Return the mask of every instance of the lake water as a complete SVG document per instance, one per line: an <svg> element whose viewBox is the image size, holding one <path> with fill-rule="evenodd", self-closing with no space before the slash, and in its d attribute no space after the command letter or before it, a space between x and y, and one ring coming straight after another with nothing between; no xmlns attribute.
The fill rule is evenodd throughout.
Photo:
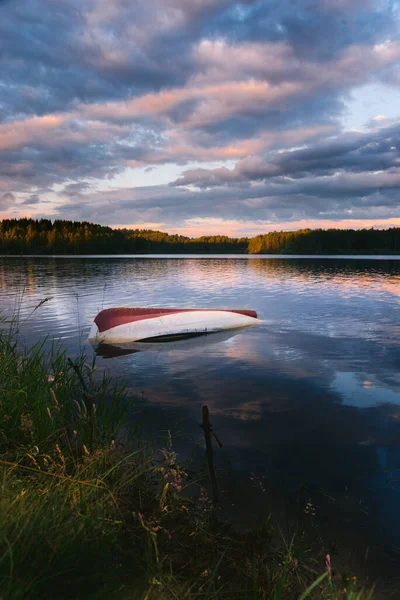
<svg viewBox="0 0 400 600"><path fill-rule="evenodd" d="M247 524L268 510L307 512L306 505L310 500L315 516L305 514L304 518L315 519L325 545L338 544L349 560L359 564L361 555L390 574L397 572L400 531L400 258L233 257L173 257L126 257L0 258L0 308L7 316L18 310L24 338L33 343L46 334L61 340L72 354L83 348L91 357L92 353L85 340L93 318L100 309L119 305L240 308L255 308L264 323L223 340L211 336L189 343L107 359L97 358L99 366L108 368L117 377L123 377L135 392L143 393L149 402L144 412L148 423L182 433L186 439L175 442L184 457L193 447L188 439L195 440L194 455L202 453L200 421L202 404L208 404L212 422L225 447L215 451L218 466L225 468L222 483L225 506L233 518ZM35 306L47 296L52 298L32 313Z"/></svg>

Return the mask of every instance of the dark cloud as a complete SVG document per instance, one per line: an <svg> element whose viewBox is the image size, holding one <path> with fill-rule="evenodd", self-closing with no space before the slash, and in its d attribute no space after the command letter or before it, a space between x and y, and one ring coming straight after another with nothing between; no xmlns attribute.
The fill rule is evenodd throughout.
<svg viewBox="0 0 400 600"><path fill-rule="evenodd" d="M307 59L327 60L351 44L357 43L368 44L380 39L383 29L389 34L396 35L396 8L393 2L368 0L339 2L319 0L289 0L285 2L278 0L265 1L258 0L253 2L243 3L231 3L210 23L206 23L206 33L216 36L226 35L236 41L288 41L298 55Z"/></svg>
<svg viewBox="0 0 400 600"><path fill-rule="evenodd" d="M354 10L342 3L342 10L337 10L335 3L295 0L289 2L254 0L239 3L228 0L193 2L179 2L175 0L155 0L147 4L139 0L106 2L101 0L23 0L3 4L0 25L0 52L2 63L0 98L3 119L13 118L17 114L43 114L69 108L75 104L125 98L166 87L181 86L196 74L198 67L193 50L202 39L226 39L233 43L257 42L266 43L285 42L299 58L313 62L330 60L351 45L373 43L383 37L387 40L394 33L393 2L348 3ZM250 62L246 70L246 77L254 75Z"/></svg>
<svg viewBox="0 0 400 600"><path fill-rule="evenodd" d="M190 72L184 53L173 55L174 49L170 48L170 38L163 43L156 40L165 30L174 29L172 21L173 15L168 8L168 3L160 5L133 0L128 3L123 0L117 0L107 3L102 0L60 0L56 3L52 0L24 0L3 5L0 26L0 54L2 58L2 79L8 89L2 89L0 101L4 108L2 118L11 118L16 114L42 114L58 110L64 110L78 102L117 99L174 84L182 84Z"/></svg>
<svg viewBox="0 0 400 600"><path fill-rule="evenodd" d="M84 193L91 189L91 186L86 182L82 182L78 183L74 183L66 185L61 191L62 194L72 198L75 198L80 196Z"/></svg>
<svg viewBox="0 0 400 600"><path fill-rule="evenodd" d="M204 169L188 170L171 185L179 186L186 185L193 185L199 188L213 187L243 181L257 181L270 180L279 181L279 177L301 178L315 176L332 176L338 173L364 173L397 170L400 166L400 122L390 127L363 134L349 134L326 140L303 149L278 153L266 159L259 157L249 157L238 162L233 170L222 168L210 170ZM330 190L338 192L337 179L328 181ZM382 186L390 185L391 177L382 179Z"/></svg>
<svg viewBox="0 0 400 600"><path fill-rule="evenodd" d="M6 141L4 145L9 146L2 149L0 144L0 178L13 183L15 191L27 191L31 188L49 189L55 184L64 183L89 178L110 178L123 170L130 161L139 161L149 152L148 148L156 145L155 136L152 131L110 125L98 122L88 127L73 119L63 119L59 117L44 117L0 126L0 143L2 130Z"/></svg>
<svg viewBox="0 0 400 600"><path fill-rule="evenodd" d="M18 2L1 2L0 37L0 190L29 198L18 203L39 207L45 191L69 200L59 211L97 219L100 213L120 224L136 217L168 222L211 216L242 219L289 219L312 216L339 218L340 210L363 216L368 208L378 215L393 213L397 201L400 127L391 122L382 130L373 123L368 134L342 134L339 121L352 88L374 80L397 84L400 44L395 0L241 0L152 0L22 0ZM234 169L188 169L173 185L123 190L94 191L128 168L152 168L158 164L217 163L236 162ZM5 210L13 199L3 196L0 204ZM118 217L111 214L110 198L114 204Z"/></svg>
<svg viewBox="0 0 400 600"><path fill-rule="evenodd" d="M22 202L22 204L27 205L34 205L38 204L41 200L38 194L32 194L26 199Z"/></svg>
<svg viewBox="0 0 400 600"><path fill-rule="evenodd" d="M340 177L311 176L293 180L282 179L250 185L241 185L234 183L228 186L191 191L187 189L168 186L156 186L118 190L100 193L93 197L89 194L85 201L60 207L60 214L68 213L75 218L93 220L100 215L104 223L162 222L171 227L186 220L216 218L277 223L290 220L321 219L340 220L344 218L361 219L377 218L386 219L400 217L400 171L388 177L383 174L367 175L363 173L344 174Z"/></svg>
<svg viewBox="0 0 400 600"><path fill-rule="evenodd" d="M16 199L13 193L9 192L4 192L6 193L0 193L0 209L4 210L10 207L14 203Z"/></svg>

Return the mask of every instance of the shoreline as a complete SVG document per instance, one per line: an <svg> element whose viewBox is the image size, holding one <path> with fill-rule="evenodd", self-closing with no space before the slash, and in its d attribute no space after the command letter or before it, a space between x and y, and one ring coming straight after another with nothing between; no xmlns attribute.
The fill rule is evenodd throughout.
<svg viewBox="0 0 400 600"><path fill-rule="evenodd" d="M19 255L13 254L0 254L0 258L88 258L92 259L109 258L128 258L151 259L155 258L182 259L186 258L189 259L207 258L212 259L280 259L317 259L322 260L326 259L375 260L400 260L400 254L257 254L207 253L178 253L168 254L170 253L152 254L146 254L23 254Z"/></svg>
<svg viewBox="0 0 400 600"><path fill-rule="evenodd" d="M110 227L84 221L77 221L25 218L27 219L4 219L0 221L0 252L6 254L34 254L51 253L72 255L83 253L106 254L110 248L114 254L131 254L146 255L154 253L169 254L220 254L249 255L283 255L287 254L302 255L366 255L397 255L400 251L400 227L390 227L386 229L315 229L307 228L288 231L271 231L253 236L231 237L224 235L205 235L193 237L148 229L114 229Z"/></svg>

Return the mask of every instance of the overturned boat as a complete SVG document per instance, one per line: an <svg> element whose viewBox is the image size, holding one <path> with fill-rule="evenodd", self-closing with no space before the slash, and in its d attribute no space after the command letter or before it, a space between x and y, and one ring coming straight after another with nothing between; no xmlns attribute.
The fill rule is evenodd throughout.
<svg viewBox="0 0 400 600"><path fill-rule="evenodd" d="M235 329L247 327L260 323L255 310L168 308L117 307L103 310L96 315L87 340L92 344L112 344L137 341L146 342L160 342Z"/></svg>

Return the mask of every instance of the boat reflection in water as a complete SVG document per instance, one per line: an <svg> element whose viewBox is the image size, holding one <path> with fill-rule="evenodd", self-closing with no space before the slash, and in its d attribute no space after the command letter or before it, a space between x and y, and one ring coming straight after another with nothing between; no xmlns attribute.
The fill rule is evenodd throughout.
<svg viewBox="0 0 400 600"><path fill-rule="evenodd" d="M107 344L103 343L93 346L97 355L107 359L140 352L152 351L156 352L183 351L187 351L201 349L207 346L223 342L241 333L240 329L235 330L228 330L220 332L210 333L198 333L163 336L156 338L152 338L151 341L129 342L124 342L112 344Z"/></svg>

